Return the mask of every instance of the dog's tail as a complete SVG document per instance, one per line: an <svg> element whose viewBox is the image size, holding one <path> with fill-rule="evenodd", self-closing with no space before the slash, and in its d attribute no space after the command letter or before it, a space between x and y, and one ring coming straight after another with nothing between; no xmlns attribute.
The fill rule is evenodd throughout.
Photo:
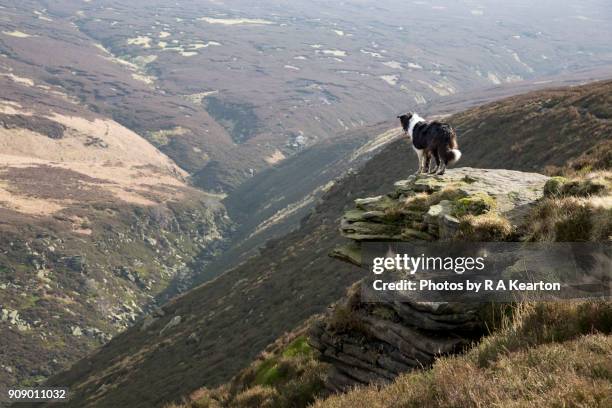
<svg viewBox="0 0 612 408"><path fill-rule="evenodd" d="M454 164L461 158L462 154L460 150L456 149L451 149L450 152L451 158L449 161L449 165L453 165Z"/></svg>

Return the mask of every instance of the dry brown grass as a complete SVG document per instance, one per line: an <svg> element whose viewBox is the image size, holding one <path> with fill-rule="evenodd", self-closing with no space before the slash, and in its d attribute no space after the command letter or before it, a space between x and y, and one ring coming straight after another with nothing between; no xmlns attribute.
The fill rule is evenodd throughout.
<svg viewBox="0 0 612 408"><path fill-rule="evenodd" d="M497 333L484 339L482 343L463 356L449 357L438 360L431 370L415 372L403 375L390 385L382 387L370 386L356 389L348 393L317 401L314 406L318 408L386 407L530 407L534 406L559 407L608 407L612 402L612 338L609 334L612 326L612 309L609 303L522 304L515 312L513 320Z"/></svg>
<svg viewBox="0 0 612 408"><path fill-rule="evenodd" d="M586 154L580 159L561 169L557 168L557 175L549 180L544 187L544 197L531 212L526 224L525 239L533 241L555 241L564 242L587 241L607 241L612 240L612 173L609 169L611 152L605 149L612 147L611 143L606 142L596 147L596 154ZM591 171L595 165L598 171Z"/></svg>
<svg viewBox="0 0 612 408"><path fill-rule="evenodd" d="M578 242L583 241L603 241L610 240L612 235L612 208L606 202L599 199L568 197L561 198L548 198L541 201L532 213L527 223L528 229L526 236L528 240L536 241Z"/></svg>
<svg viewBox="0 0 612 408"><path fill-rule="evenodd" d="M612 386L610 380L612 340L609 336L594 335L585 337L565 345L547 345L515 353L503 358L485 370L479 369L466 358L441 359L428 374L402 376L391 385L380 390L370 387L318 402L314 406L319 408L370 407L432 407L457 408L480 407L582 407L586 408L609 407L611 402Z"/></svg>
<svg viewBox="0 0 612 408"><path fill-rule="evenodd" d="M504 241L511 237L514 229L509 220L495 213L487 213L478 216L470 215L462 217L456 239L478 242L483 242Z"/></svg>
<svg viewBox="0 0 612 408"><path fill-rule="evenodd" d="M278 399L279 395L278 391L274 387L257 385L248 389L236 396L233 402L233 407L250 407L273 408L276 406L275 401Z"/></svg>
<svg viewBox="0 0 612 408"><path fill-rule="evenodd" d="M544 195L547 197L562 197L569 196L582 197L603 196L609 194L612 189L612 173L609 171L596 171L569 178L561 176L555 176L548 180L544 187Z"/></svg>
<svg viewBox="0 0 612 408"><path fill-rule="evenodd" d="M0 178L2 182L0 189L0 207L31 215L50 215L66 208L92 201L121 201L142 206L150 206L160 202L182 199L188 187L184 181L188 175L162 153L152 146L141 136L111 120L103 119L88 120L82 117L53 114L45 117L37 116L21 108L0 104L1 119L5 122L19 118L20 126L0 126Z"/></svg>
<svg viewBox="0 0 612 408"><path fill-rule="evenodd" d="M483 338L479 345L473 350L469 354L480 367L485 367L499 359L500 357L509 353L548 343L568 341L584 334L595 333L612 334L612 303L601 301L577 302L523 303L514 306L512 313L501 322L500 327L493 335Z"/></svg>
<svg viewBox="0 0 612 408"><path fill-rule="evenodd" d="M336 333L353 332L365 333L365 325L356 312L348 303L342 303L335 306L332 314L327 324L332 331Z"/></svg>
<svg viewBox="0 0 612 408"><path fill-rule="evenodd" d="M366 332L364 323L357 314L357 309L361 302L361 286L360 282L355 282L347 291L347 295L341 302L336 304L332 314L327 322L329 328L335 332L340 333L350 331L354 331L362 333Z"/></svg>

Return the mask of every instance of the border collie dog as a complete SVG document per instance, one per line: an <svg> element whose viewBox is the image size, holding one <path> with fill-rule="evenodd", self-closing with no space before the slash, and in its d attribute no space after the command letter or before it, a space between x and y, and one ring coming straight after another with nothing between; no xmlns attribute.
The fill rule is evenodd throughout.
<svg viewBox="0 0 612 408"><path fill-rule="evenodd" d="M447 166L455 163L461 158L461 153L458 149L457 137L455 132L451 126L445 123L435 121L431 122L427 122L416 113L409 112L409 113L398 116L403 129L410 139L414 150L417 154L419 163L416 174L425 173L443 175ZM435 161L435 167L430 170L431 158L433 157Z"/></svg>

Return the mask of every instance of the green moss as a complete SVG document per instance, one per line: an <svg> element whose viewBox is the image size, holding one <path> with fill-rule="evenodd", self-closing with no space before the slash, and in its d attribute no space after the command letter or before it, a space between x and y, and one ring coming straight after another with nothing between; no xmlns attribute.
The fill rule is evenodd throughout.
<svg viewBox="0 0 612 408"><path fill-rule="evenodd" d="M254 384L259 385L270 385L274 383L280 377L280 373L278 369L278 362L276 358L271 358L262 362L256 370L255 375Z"/></svg>
<svg viewBox="0 0 612 408"><path fill-rule="evenodd" d="M492 210L496 207L496 202L494 198L487 194L482 192L479 192L475 194L467 197L460 198L454 201L453 215L457 217L462 217L468 215L479 215L484 214Z"/></svg>
<svg viewBox="0 0 612 408"><path fill-rule="evenodd" d="M283 357L287 357L308 356L312 355L313 351L312 347L308 343L306 336L299 336L289 344L282 354Z"/></svg>

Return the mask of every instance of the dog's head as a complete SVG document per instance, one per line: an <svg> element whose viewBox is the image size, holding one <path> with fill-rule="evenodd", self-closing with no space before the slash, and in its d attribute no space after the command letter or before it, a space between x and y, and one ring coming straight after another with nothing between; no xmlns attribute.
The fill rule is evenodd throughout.
<svg viewBox="0 0 612 408"><path fill-rule="evenodd" d="M413 115L413 113L412 112L408 112L408 113L397 116L398 120L399 118L403 129L405 133L408 132L410 121Z"/></svg>

